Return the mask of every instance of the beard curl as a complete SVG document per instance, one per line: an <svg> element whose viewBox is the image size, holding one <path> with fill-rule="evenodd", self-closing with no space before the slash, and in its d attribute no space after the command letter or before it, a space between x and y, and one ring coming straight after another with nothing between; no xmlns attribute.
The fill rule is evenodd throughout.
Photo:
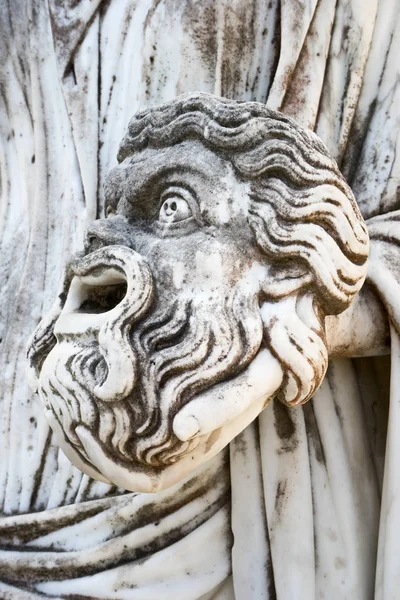
<svg viewBox="0 0 400 600"><path fill-rule="evenodd" d="M103 400L95 393L118 365L113 364L113 353L108 353L106 362L104 355L108 347L98 336L90 339L86 336L60 339L43 366L40 378L40 392L47 409L55 416L69 443L88 461L89 460L75 431L80 424L85 425L100 443L104 451L112 460L140 468L160 469L177 461L182 455L196 448L198 440L180 441L173 432L172 423L177 412L194 397L217 383L235 376L247 367L259 351L263 338L263 327L257 295L249 292L239 283L233 288L222 288L203 297L195 291L188 294L156 296L151 309L139 320L122 318L117 307L113 309L114 317L105 324L110 339L124 339L129 345L129 353L136 371L135 384L126 397L108 401Z"/></svg>
<svg viewBox="0 0 400 600"><path fill-rule="evenodd" d="M264 304L262 310L264 320L266 344L272 353L282 366L284 376L282 386L275 396L283 403L289 406L296 406L307 402L313 395L320 385L325 375L328 364L328 353L325 336L324 315L311 291L290 296L274 302Z"/></svg>

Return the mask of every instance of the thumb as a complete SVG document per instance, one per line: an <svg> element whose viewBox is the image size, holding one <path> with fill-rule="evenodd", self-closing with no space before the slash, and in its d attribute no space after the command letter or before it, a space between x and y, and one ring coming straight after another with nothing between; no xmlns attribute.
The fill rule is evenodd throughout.
<svg viewBox="0 0 400 600"><path fill-rule="evenodd" d="M267 349L263 349L245 370L236 377L226 382L222 382L195 398L182 408L175 417L173 423L173 429L176 436L183 442L195 437L203 435L220 428L237 417L249 408L252 403L265 397L265 404L277 391L281 385L283 377L283 372L279 362Z"/></svg>

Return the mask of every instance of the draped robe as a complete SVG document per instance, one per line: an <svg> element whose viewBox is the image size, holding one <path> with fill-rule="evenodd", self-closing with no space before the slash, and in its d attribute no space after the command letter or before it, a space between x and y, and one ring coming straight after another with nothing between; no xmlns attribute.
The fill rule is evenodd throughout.
<svg viewBox="0 0 400 600"><path fill-rule="evenodd" d="M400 9L397 0L204 0L181 2L170 0L67 0L16 0L0 3L0 82L1 230L0 315L1 430L0 479L0 597L20 600L50 597L124 599L267 599L350 598L354 600L395 598L400 585L400 480L397 471L397 447L400 443L400 293L399 130L399 65ZM312 401L302 408L289 409L274 401L221 455L209 463L192 482L155 495L133 494L93 481L73 467L57 448L39 405L27 387L25 341L54 299L63 263L80 245L85 225L103 214L103 185L130 117L139 107L168 100L183 92L205 91L232 98L262 102L293 117L320 135L350 184L372 235L369 281L379 295L390 320L391 357L331 359L326 379Z"/></svg>

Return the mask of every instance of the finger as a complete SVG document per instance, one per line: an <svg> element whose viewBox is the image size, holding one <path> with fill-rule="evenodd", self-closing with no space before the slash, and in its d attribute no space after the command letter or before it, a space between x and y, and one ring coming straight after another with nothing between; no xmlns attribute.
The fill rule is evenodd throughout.
<svg viewBox="0 0 400 600"><path fill-rule="evenodd" d="M227 382L223 382L197 397L182 408L173 421L173 429L176 436L182 441L186 441L196 436L200 436L222 427L248 409L252 403L265 396L265 402L274 395L282 383L283 373L280 364L267 349L263 349L244 372Z"/></svg>

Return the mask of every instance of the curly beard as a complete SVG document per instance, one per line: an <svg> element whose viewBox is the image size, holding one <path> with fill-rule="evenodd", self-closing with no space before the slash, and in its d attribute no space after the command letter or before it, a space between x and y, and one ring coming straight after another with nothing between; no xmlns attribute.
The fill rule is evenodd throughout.
<svg viewBox="0 0 400 600"><path fill-rule="evenodd" d="M239 281L234 287L223 286L206 294L199 290L167 291L165 284L159 287L141 273L129 274L127 266L138 259L138 255L127 248L115 246L99 249L73 265L74 275L92 276L108 268L113 268L128 275L128 291L110 312L102 310L102 327L79 334L62 334L44 362L40 375L39 390L43 402L63 431L67 441L85 460L90 462L75 431L82 423L100 443L104 451L112 460L140 468L160 469L177 461L182 455L196 448L198 439L183 442L174 435L172 424L176 413L194 397L219 382L233 377L246 368L256 355L262 343L263 329L257 295ZM110 390L110 375L121 372L121 363L125 367L121 377L127 377L131 382L128 394ZM87 300L76 313L96 312ZM104 398L104 388L108 388L108 397ZM137 285L132 286L130 279L135 279Z"/></svg>

